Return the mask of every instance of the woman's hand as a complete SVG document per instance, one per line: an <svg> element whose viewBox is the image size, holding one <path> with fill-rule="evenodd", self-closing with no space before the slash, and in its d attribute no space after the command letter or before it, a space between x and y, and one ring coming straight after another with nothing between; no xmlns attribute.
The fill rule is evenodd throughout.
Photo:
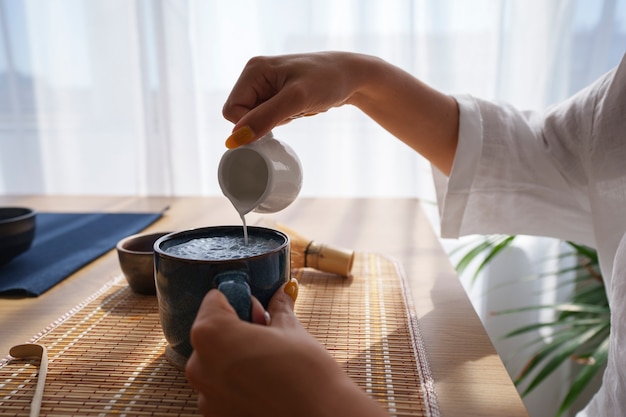
<svg viewBox="0 0 626 417"><path fill-rule="evenodd" d="M232 90L223 108L223 116L235 124L233 132L226 142L226 147L233 148L262 137L275 127L299 117L313 115L346 104L355 105L388 131L428 159L444 173L450 172L455 155L458 137L459 113L457 104L454 99L431 88L403 70L375 57L345 52L322 52L317 53L251 58Z"/></svg>
<svg viewBox="0 0 626 417"><path fill-rule="evenodd" d="M359 388L355 385L323 347L301 325L293 313L294 299L297 292L297 281L286 284L287 291L279 290L273 298L268 309L272 322L266 325L241 321L223 294L216 290L209 292L205 298L191 331L191 340L194 351L186 366L187 377L199 394L198 406L201 412L208 416L320 416L385 416L384 411ZM254 321L264 321L262 307L256 301L253 314Z"/></svg>
<svg viewBox="0 0 626 417"><path fill-rule="evenodd" d="M324 112L333 107L342 106L356 88L356 79L351 69L355 55L341 52L322 52L320 53L289 55L270 57L255 57L249 61L232 90L223 108L223 116L235 124L233 131L237 132L240 128L245 127L244 132L250 129L248 140L259 138L268 133L274 126L287 123L295 118ZM232 140L227 146L232 147L240 144Z"/></svg>

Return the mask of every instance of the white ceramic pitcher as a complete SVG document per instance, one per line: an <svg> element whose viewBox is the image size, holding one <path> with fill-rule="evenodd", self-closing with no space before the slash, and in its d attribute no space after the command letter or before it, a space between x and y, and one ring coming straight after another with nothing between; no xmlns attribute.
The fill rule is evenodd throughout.
<svg viewBox="0 0 626 417"><path fill-rule="evenodd" d="M291 147L275 138L271 132L258 140L248 144L226 151L222 157L218 169L218 180L223 193L231 202L241 217L252 211L260 213L271 213L279 211L285 208L293 202L299 194L302 184L302 169L300 160Z"/></svg>

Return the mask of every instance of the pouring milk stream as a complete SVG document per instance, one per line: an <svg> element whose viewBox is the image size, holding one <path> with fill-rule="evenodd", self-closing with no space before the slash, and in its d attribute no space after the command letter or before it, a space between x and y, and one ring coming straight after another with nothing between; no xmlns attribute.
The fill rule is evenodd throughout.
<svg viewBox="0 0 626 417"><path fill-rule="evenodd" d="M223 193L232 203L242 220L244 231L244 237L247 245L247 231L245 215L252 211L260 213L273 213L284 209L296 199L302 186L302 168L300 160L291 147L275 138L272 131L258 140L248 144L226 151L222 157L218 169L218 180Z"/></svg>
<svg viewBox="0 0 626 417"><path fill-rule="evenodd" d="M302 183L302 167L299 159L292 148L276 139L271 132L255 142L229 150L223 155L218 168L218 180L224 195L230 200L242 220L244 232L244 245L248 244L247 228L245 215L252 211L260 213L274 213L286 208L298 197ZM292 267L309 267L347 277L350 273L354 257L353 251L322 243L304 237L282 225L275 224L274 227L288 234L290 238Z"/></svg>

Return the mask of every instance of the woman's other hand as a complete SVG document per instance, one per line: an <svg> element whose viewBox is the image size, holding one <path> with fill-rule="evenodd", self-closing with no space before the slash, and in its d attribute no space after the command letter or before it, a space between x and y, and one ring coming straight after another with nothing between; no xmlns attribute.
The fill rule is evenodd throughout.
<svg viewBox="0 0 626 417"><path fill-rule="evenodd" d="M194 351L186 366L187 378L199 393L198 404L203 415L220 417L249 415L278 417L283 416L385 416L385 412L358 387L343 371L334 359L302 326L293 312L294 300L297 293L297 282L293 278L271 300L268 310L272 322L265 324L263 309L258 302L254 303L253 319L256 323L241 321L223 294L216 290L209 292L205 298L191 331L191 340Z"/></svg>

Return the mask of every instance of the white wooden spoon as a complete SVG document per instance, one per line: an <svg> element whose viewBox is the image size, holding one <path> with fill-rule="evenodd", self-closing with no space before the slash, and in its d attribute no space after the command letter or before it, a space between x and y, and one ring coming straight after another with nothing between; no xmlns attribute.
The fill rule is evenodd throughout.
<svg viewBox="0 0 626 417"><path fill-rule="evenodd" d="M30 413L30 417L35 417L39 416L43 395L44 388L48 365L48 357L46 348L42 345L34 343L27 343L14 346L10 349L9 353L13 358L20 359L30 359L34 358L40 360L38 379L34 395L31 402Z"/></svg>

